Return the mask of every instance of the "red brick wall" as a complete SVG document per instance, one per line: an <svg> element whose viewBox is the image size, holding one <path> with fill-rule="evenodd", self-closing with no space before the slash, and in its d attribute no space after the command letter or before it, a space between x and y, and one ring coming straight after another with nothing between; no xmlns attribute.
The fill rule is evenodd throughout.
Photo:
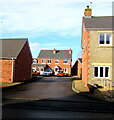
<svg viewBox="0 0 114 120"><path fill-rule="evenodd" d="M53 70L55 66L58 66L63 69L64 68L68 68L68 74L71 74L71 66L68 65L71 65L71 59L47 59L44 58L44 60L46 60L46 63L44 63L49 65L47 66L51 67ZM42 59L39 58L38 60L38 64L42 64ZM63 64L63 60L68 60L68 64ZM59 64L55 64L55 60L59 60ZM51 60L51 64L48 64L48 61L49 60Z"/></svg>
<svg viewBox="0 0 114 120"><path fill-rule="evenodd" d="M0 68L1 66L0 73L0 82L11 82L12 76L12 60L0 60Z"/></svg>
<svg viewBox="0 0 114 120"><path fill-rule="evenodd" d="M72 68L72 75L73 75L77 76L78 74L78 62L76 61Z"/></svg>
<svg viewBox="0 0 114 120"><path fill-rule="evenodd" d="M79 61L78 59L73 66L72 69L72 75L73 75L77 76L81 78L82 76L82 65Z"/></svg>
<svg viewBox="0 0 114 120"><path fill-rule="evenodd" d="M88 78L89 72L88 74L89 66L88 68L89 62L88 61L90 56L89 55L89 45L88 47L89 41L89 33L91 32L86 30L84 25L83 24L82 37L82 45L86 47L82 49L82 64L83 62L82 67L82 79L86 86L88 82Z"/></svg>
<svg viewBox="0 0 114 120"><path fill-rule="evenodd" d="M32 67L32 57L30 51L30 49L28 45L28 41L24 46L17 58L15 62L15 70L14 77L14 81L22 81L26 80L31 79L32 73L32 69L31 71Z"/></svg>

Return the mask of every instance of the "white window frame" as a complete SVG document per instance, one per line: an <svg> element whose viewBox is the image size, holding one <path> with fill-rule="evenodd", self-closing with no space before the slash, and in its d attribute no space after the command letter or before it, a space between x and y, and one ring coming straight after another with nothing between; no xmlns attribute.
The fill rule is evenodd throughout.
<svg viewBox="0 0 114 120"><path fill-rule="evenodd" d="M98 44L101 45L112 45L112 33L98 33ZM110 44L106 44L106 36L107 34L111 34L110 40ZM104 44L101 44L100 41L100 35L103 34L104 34Z"/></svg>
<svg viewBox="0 0 114 120"><path fill-rule="evenodd" d="M63 60L63 64L68 64L68 60ZM67 61L67 63L64 63L64 61Z"/></svg>
<svg viewBox="0 0 114 120"><path fill-rule="evenodd" d="M38 60L37 59L33 59L33 64L37 64L38 62Z"/></svg>
<svg viewBox="0 0 114 120"><path fill-rule="evenodd" d="M48 64L51 64L51 60L48 60Z"/></svg>
<svg viewBox="0 0 114 120"><path fill-rule="evenodd" d="M59 60L55 60L55 64L60 64L59 63ZM58 63L56 63L56 62L57 62Z"/></svg>
<svg viewBox="0 0 114 120"><path fill-rule="evenodd" d="M43 72L44 71L44 68L40 68L40 71L42 71ZM42 70L41 70L42 69Z"/></svg>
<svg viewBox="0 0 114 120"><path fill-rule="evenodd" d="M68 68L63 68L63 73L68 73Z"/></svg>
<svg viewBox="0 0 114 120"><path fill-rule="evenodd" d="M46 62L46 60L44 59L42 59L42 64L45 64Z"/></svg>
<svg viewBox="0 0 114 120"><path fill-rule="evenodd" d="M94 66L93 67L93 77L96 78L110 78L110 66L104 66L96 65ZM105 77L105 67L108 67L109 69L108 77ZM95 67L98 67L98 77L94 76L95 75L94 70ZM100 77L100 67L103 67L103 77Z"/></svg>

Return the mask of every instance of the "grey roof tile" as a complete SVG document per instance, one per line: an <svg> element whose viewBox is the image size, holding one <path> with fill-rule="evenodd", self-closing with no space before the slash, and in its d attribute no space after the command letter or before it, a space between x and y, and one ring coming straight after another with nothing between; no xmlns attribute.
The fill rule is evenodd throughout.
<svg viewBox="0 0 114 120"><path fill-rule="evenodd" d="M2 47L0 47L0 51L3 51L1 53L3 54L0 54L0 58L16 58L19 54L23 47L27 41L29 39L0 39L0 42Z"/></svg>
<svg viewBox="0 0 114 120"><path fill-rule="evenodd" d="M72 59L72 54L69 54L69 50L56 50L56 54L53 54L53 50L41 50L38 57L39 58L53 59Z"/></svg>
<svg viewBox="0 0 114 120"><path fill-rule="evenodd" d="M85 17L83 19L84 24L86 29L89 30L112 30L113 29L114 31L114 27L113 24L112 24L114 20L114 16L101 16L97 17L93 16L89 18Z"/></svg>

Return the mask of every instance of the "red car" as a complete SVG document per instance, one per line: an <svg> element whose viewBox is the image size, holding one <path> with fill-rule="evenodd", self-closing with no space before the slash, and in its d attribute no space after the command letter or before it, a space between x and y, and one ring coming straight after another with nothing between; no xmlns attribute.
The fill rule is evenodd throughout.
<svg viewBox="0 0 114 120"><path fill-rule="evenodd" d="M64 76L64 75L63 71L58 71L57 76L60 77L60 76Z"/></svg>

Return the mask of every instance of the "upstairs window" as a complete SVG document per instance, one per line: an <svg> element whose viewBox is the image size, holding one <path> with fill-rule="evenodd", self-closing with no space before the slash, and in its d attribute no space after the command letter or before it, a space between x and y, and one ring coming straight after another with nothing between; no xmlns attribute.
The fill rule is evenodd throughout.
<svg viewBox="0 0 114 120"><path fill-rule="evenodd" d="M109 78L109 71L110 67L108 66L94 66L94 77L99 78Z"/></svg>
<svg viewBox="0 0 114 120"><path fill-rule="evenodd" d="M42 63L45 64L46 62L46 60L42 60Z"/></svg>
<svg viewBox="0 0 114 120"><path fill-rule="evenodd" d="M63 60L63 64L68 64L68 60Z"/></svg>
<svg viewBox="0 0 114 120"><path fill-rule="evenodd" d="M102 45L108 45L112 44L112 33L99 33L99 44Z"/></svg>
<svg viewBox="0 0 114 120"><path fill-rule="evenodd" d="M38 60L37 59L33 59L33 64L37 64L38 62Z"/></svg>
<svg viewBox="0 0 114 120"><path fill-rule="evenodd" d="M48 64L51 64L51 60L48 60Z"/></svg>
<svg viewBox="0 0 114 120"><path fill-rule="evenodd" d="M59 64L59 60L55 60L55 64Z"/></svg>

